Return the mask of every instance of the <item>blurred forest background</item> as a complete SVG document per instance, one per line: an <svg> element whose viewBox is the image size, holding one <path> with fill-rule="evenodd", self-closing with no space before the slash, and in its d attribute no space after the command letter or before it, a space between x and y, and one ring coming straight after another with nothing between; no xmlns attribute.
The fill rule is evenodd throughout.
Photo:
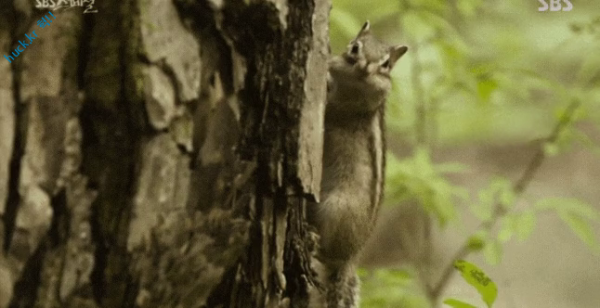
<svg viewBox="0 0 600 308"><path fill-rule="evenodd" d="M572 11L539 11L540 1L424 0L334 0L330 24L331 53L341 54L366 19L370 21L375 35L389 43L409 45L409 51L394 71L394 91L388 103L387 114L389 148L386 187L386 206L381 212L377 231L363 257L362 307L430 307L452 297L479 307L486 307L477 291L464 282L452 267L452 259L466 259L482 268L498 286L498 297L493 307L574 307L591 308L600 307L600 250L597 239L600 234L600 31L600 9L596 1L571 1Z"/></svg>

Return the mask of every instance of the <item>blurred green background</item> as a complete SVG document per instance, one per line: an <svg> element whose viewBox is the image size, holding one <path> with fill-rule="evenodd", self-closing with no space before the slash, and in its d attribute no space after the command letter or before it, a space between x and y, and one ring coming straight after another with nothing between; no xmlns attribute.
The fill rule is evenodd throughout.
<svg viewBox="0 0 600 308"><path fill-rule="evenodd" d="M372 0L368 1L334 0L329 23L332 54L341 54L366 20L371 21L371 31L384 42L409 45L409 51L396 65L393 72L394 88L387 105L387 119L389 148L386 187L386 204L374 238L364 254L362 307L450 307L440 303L453 296L478 307L486 307L475 289L460 281L459 274L440 284L440 280L458 250L465 249L464 257L479 265L498 285L498 298L492 307L600 307L600 250L597 240L600 230L600 48L600 7L597 1L571 1L572 11L537 11L543 5L538 0L518 1L451 0L447 1ZM431 292L438 283L443 292Z"/></svg>

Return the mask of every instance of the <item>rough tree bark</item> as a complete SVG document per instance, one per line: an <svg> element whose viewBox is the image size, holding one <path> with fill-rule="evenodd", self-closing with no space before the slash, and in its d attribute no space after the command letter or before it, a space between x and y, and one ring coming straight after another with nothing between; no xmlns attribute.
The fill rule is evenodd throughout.
<svg viewBox="0 0 600 308"><path fill-rule="evenodd" d="M327 25L330 1L244 0L96 0L97 14L84 14L77 8L55 10L51 25L41 29L36 22L48 11L36 9L33 1L0 1L0 53L9 55L32 30L39 36L12 62L0 58L0 298L0 307L171 307L305 307L313 275L309 267L314 242L304 220L305 202L319 197L323 120L328 49Z"/></svg>

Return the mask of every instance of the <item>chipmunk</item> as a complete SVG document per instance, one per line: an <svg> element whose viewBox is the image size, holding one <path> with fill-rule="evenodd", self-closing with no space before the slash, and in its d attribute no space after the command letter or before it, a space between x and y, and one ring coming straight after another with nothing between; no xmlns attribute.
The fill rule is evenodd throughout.
<svg viewBox="0 0 600 308"><path fill-rule="evenodd" d="M374 227L383 192L385 159L385 137L384 116L385 102L392 86L390 73L396 63L409 49L405 46L389 46L378 41L370 32L370 23L367 21L342 55L332 57L329 61L328 88L325 122L321 201L317 204L312 204L308 210L308 220L317 230L320 237L317 257L324 270L317 270L319 278L325 290L324 296L316 300L311 298L311 308L351 308L358 307L358 279L355 272L356 259Z"/></svg>

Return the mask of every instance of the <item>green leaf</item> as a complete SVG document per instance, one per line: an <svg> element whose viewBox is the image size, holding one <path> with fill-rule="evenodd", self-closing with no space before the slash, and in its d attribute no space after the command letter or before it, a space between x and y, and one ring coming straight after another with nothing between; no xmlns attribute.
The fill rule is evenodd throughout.
<svg viewBox="0 0 600 308"><path fill-rule="evenodd" d="M516 231L519 241L523 241L529 237L535 228L537 217L535 212L531 211L524 211L517 216L516 223Z"/></svg>
<svg viewBox="0 0 600 308"><path fill-rule="evenodd" d="M536 219L536 215L534 211L530 210L519 212L508 215L501 219L501 225L497 238L500 243L505 243L512 239L512 237L516 235L519 241L522 241L529 237L535 227Z"/></svg>
<svg viewBox="0 0 600 308"><path fill-rule="evenodd" d="M442 226L449 221L456 218L456 208L455 204L456 200L466 200L469 198L468 191L464 188L452 185L438 170L437 166L432 163L428 149L423 148L417 148L412 157L401 160L396 159L393 155L389 155L386 183L386 198L385 203L395 205L407 199L417 199L421 205L436 218Z"/></svg>
<svg viewBox="0 0 600 308"><path fill-rule="evenodd" d="M450 298L448 299L446 299L443 303L451 307L456 308L477 308L477 307L459 300Z"/></svg>
<svg viewBox="0 0 600 308"><path fill-rule="evenodd" d="M479 204L471 205L471 209L478 218L484 221L491 219L496 204L499 203L506 208L510 208L514 204L516 197L510 181L502 178L497 178L492 181L488 187L480 190L478 194L479 200Z"/></svg>
<svg viewBox="0 0 600 308"><path fill-rule="evenodd" d="M514 216L507 216L501 219L501 227L498 233L497 237L499 242L504 243L508 242L512 237L514 233L516 228L515 220Z"/></svg>
<svg viewBox="0 0 600 308"><path fill-rule="evenodd" d="M483 253L484 257L485 257L487 262L492 265L496 265L500 263L501 258L502 254L502 245L496 240L492 240L487 242L484 248Z"/></svg>
<svg viewBox="0 0 600 308"><path fill-rule="evenodd" d="M485 236L481 235L476 234L476 235L471 236L468 241L468 246L469 250L474 251L478 251L482 250L485 246L486 245Z"/></svg>
<svg viewBox="0 0 600 308"><path fill-rule="evenodd" d="M361 307L418 307L429 308L430 306L426 297L419 288L418 280L415 278L417 274L406 270L395 270L387 269L369 270L363 269L358 272L361 277L361 287L362 291L361 302Z"/></svg>
<svg viewBox="0 0 600 308"><path fill-rule="evenodd" d="M549 199L544 199L535 204L535 208L538 210L551 210L556 211L559 216L580 239L596 253L600 253L600 244L594 235L594 232L589 222L600 222L600 212L588 204L580 200L572 198L547 198Z"/></svg>
<svg viewBox="0 0 600 308"><path fill-rule="evenodd" d="M498 82L492 79L487 78L483 78L477 81L477 92L479 96L479 97L483 102L487 102L489 101L492 94L498 87Z"/></svg>
<svg viewBox="0 0 600 308"><path fill-rule="evenodd" d="M483 301L491 308L497 297L497 287L495 283L480 269L475 265L469 262L462 260L458 260L454 262L454 266L461 274L461 275L466 282L475 288L482 297Z"/></svg>
<svg viewBox="0 0 600 308"><path fill-rule="evenodd" d="M559 212L559 216L571 229L587 246L597 253L600 251L600 246L597 240L594 235L594 232L589 223L585 221L582 217L566 212Z"/></svg>
<svg viewBox="0 0 600 308"><path fill-rule="evenodd" d="M546 198L536 203L534 207L539 210L553 210L573 214L593 221L600 222L600 212L593 207L586 203L580 200L573 198Z"/></svg>

